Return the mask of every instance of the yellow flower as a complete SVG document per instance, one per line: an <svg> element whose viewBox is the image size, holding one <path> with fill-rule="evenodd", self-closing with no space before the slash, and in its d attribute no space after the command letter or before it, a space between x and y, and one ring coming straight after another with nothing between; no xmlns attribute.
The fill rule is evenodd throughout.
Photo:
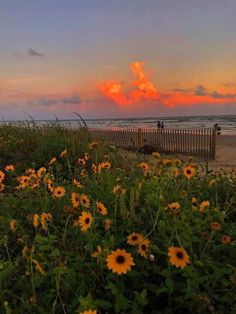
<svg viewBox="0 0 236 314"><path fill-rule="evenodd" d="M111 163L107 161L105 162L104 162L100 165L102 165L102 168L106 169L110 169L111 167Z"/></svg>
<svg viewBox="0 0 236 314"><path fill-rule="evenodd" d="M82 314L97 314L97 310L92 310L91 309L87 310L79 313Z"/></svg>
<svg viewBox="0 0 236 314"><path fill-rule="evenodd" d="M45 271L38 261L34 259L32 259L33 264L34 262L35 268L35 269L43 275L47 274L46 273Z"/></svg>
<svg viewBox="0 0 236 314"><path fill-rule="evenodd" d="M170 166L172 164L172 160L170 159L163 159L162 162L162 164L166 166Z"/></svg>
<svg viewBox="0 0 236 314"><path fill-rule="evenodd" d="M221 224L217 222L214 222L210 223L210 226L211 230L216 231L221 229Z"/></svg>
<svg viewBox="0 0 236 314"><path fill-rule="evenodd" d="M160 158L161 154L158 152L153 152L152 155L154 158Z"/></svg>
<svg viewBox="0 0 236 314"><path fill-rule="evenodd" d="M181 247L170 247L168 250L168 255L170 258L170 263L178 268L182 268L182 269L187 266L190 262L189 256L185 249Z"/></svg>
<svg viewBox="0 0 236 314"><path fill-rule="evenodd" d="M66 149L64 150L60 153L60 158L62 158L67 154L67 150Z"/></svg>
<svg viewBox="0 0 236 314"><path fill-rule="evenodd" d="M19 184L19 188L22 188L23 189L29 186L30 178L30 176L22 176L18 178Z"/></svg>
<svg viewBox="0 0 236 314"><path fill-rule="evenodd" d="M73 179L73 184L79 188L83 187L82 186L82 184L80 183L81 182L75 179Z"/></svg>
<svg viewBox="0 0 236 314"><path fill-rule="evenodd" d="M138 246L138 253L142 256L146 258L147 257L147 253L146 255L150 242L150 240L146 239L142 239Z"/></svg>
<svg viewBox="0 0 236 314"><path fill-rule="evenodd" d="M145 171L149 170L149 165L145 162L141 162L139 165L141 169L145 170Z"/></svg>
<svg viewBox="0 0 236 314"><path fill-rule="evenodd" d="M30 175L35 173L35 169L31 168L29 168L24 172L29 175Z"/></svg>
<svg viewBox="0 0 236 314"><path fill-rule="evenodd" d="M54 157L49 161L48 165L51 165L57 162L57 158L55 157Z"/></svg>
<svg viewBox="0 0 236 314"><path fill-rule="evenodd" d="M98 172L98 168L93 162L92 167L92 169L94 173L97 173Z"/></svg>
<svg viewBox="0 0 236 314"><path fill-rule="evenodd" d="M231 242L231 237L227 235L223 235L221 239L221 243L223 244L227 244Z"/></svg>
<svg viewBox="0 0 236 314"><path fill-rule="evenodd" d="M2 182L3 181L5 177L5 173L1 171L0 172L0 182Z"/></svg>
<svg viewBox="0 0 236 314"><path fill-rule="evenodd" d="M178 202L172 202L172 203L168 205L168 207L172 213L177 214L179 213L179 210L181 206L180 205Z"/></svg>
<svg viewBox="0 0 236 314"><path fill-rule="evenodd" d="M105 231L109 231L111 228L111 220L110 219L106 219L104 223L106 225L104 227Z"/></svg>
<svg viewBox="0 0 236 314"><path fill-rule="evenodd" d="M90 156L89 153L85 152L84 154L84 158L86 161L89 160Z"/></svg>
<svg viewBox="0 0 236 314"><path fill-rule="evenodd" d="M5 186L1 181L0 183L0 192L2 192L4 190Z"/></svg>
<svg viewBox="0 0 236 314"><path fill-rule="evenodd" d="M24 259L28 260L29 258L29 248L27 246L24 246L23 250L22 248L22 255Z"/></svg>
<svg viewBox="0 0 236 314"><path fill-rule="evenodd" d="M80 158L79 157L78 162L81 166L85 166L86 164L86 160L84 158Z"/></svg>
<svg viewBox="0 0 236 314"><path fill-rule="evenodd" d="M37 174L39 178L40 178L46 174L47 169L43 167L42 167L38 169Z"/></svg>
<svg viewBox="0 0 236 314"><path fill-rule="evenodd" d="M85 211L82 211L82 215L79 217L79 221L78 223L80 227L82 232L84 232L91 228L92 221L93 219L92 214Z"/></svg>
<svg viewBox="0 0 236 314"><path fill-rule="evenodd" d="M81 177L86 177L88 174L86 170L87 169L83 169L80 173Z"/></svg>
<svg viewBox="0 0 236 314"><path fill-rule="evenodd" d="M47 186L49 191L52 193L54 189L54 184L52 180L50 179L48 179L47 182Z"/></svg>
<svg viewBox="0 0 236 314"><path fill-rule="evenodd" d="M9 224L9 226L11 231L15 231L17 223L16 220L11 220Z"/></svg>
<svg viewBox="0 0 236 314"><path fill-rule="evenodd" d="M133 233L128 236L127 239L127 244L132 245L132 246L139 245L139 243L143 241L144 239L142 235L138 233L133 232Z"/></svg>
<svg viewBox="0 0 236 314"><path fill-rule="evenodd" d="M97 257L102 251L102 250L101 246L97 246L97 247L94 252L93 254L92 252L92 257Z"/></svg>
<svg viewBox="0 0 236 314"><path fill-rule="evenodd" d="M149 170L145 170L143 173L145 178L151 178L152 176L152 172Z"/></svg>
<svg viewBox="0 0 236 314"><path fill-rule="evenodd" d="M36 230L39 226L40 224L40 216L38 214L34 214L33 217L33 225Z"/></svg>
<svg viewBox="0 0 236 314"><path fill-rule="evenodd" d="M33 189L37 188L38 186L39 188L40 182L40 181L38 177L35 173L31 174L29 176L29 186Z"/></svg>
<svg viewBox="0 0 236 314"><path fill-rule="evenodd" d="M197 211L197 198L196 197L192 197L192 209L193 211Z"/></svg>
<svg viewBox="0 0 236 314"><path fill-rule="evenodd" d="M190 179L194 176L196 175L196 168L190 165L189 165L183 168L183 174L186 178Z"/></svg>
<svg viewBox="0 0 236 314"><path fill-rule="evenodd" d="M120 185L116 185L115 187L114 185L113 192L115 194L117 194L121 187Z"/></svg>
<svg viewBox="0 0 236 314"><path fill-rule="evenodd" d="M217 180L213 179L209 181L208 185L211 186L217 182L215 181Z"/></svg>
<svg viewBox="0 0 236 314"><path fill-rule="evenodd" d="M179 174L179 170L176 168L175 167L172 171L174 177L177 177Z"/></svg>
<svg viewBox="0 0 236 314"><path fill-rule="evenodd" d="M5 168L5 170L9 172L10 171L14 171L15 170L14 165L10 164L11 165L6 165Z"/></svg>
<svg viewBox="0 0 236 314"><path fill-rule="evenodd" d="M113 273L118 273L116 274L120 275L128 273L126 272L131 270L131 266L134 266L135 264L133 260L133 258L131 254L122 249L116 249L118 250L114 251L108 255L106 260L108 269L112 270Z"/></svg>
<svg viewBox="0 0 236 314"><path fill-rule="evenodd" d="M58 198L62 198L65 194L65 189L66 188L62 187L58 186L60 187L55 187L53 191L53 197Z"/></svg>
<svg viewBox="0 0 236 314"><path fill-rule="evenodd" d="M175 159L174 158L173 163L175 166L180 166L182 163L183 162L179 159Z"/></svg>
<svg viewBox="0 0 236 314"><path fill-rule="evenodd" d="M101 173L102 169L110 169L111 165L111 163L107 161L108 162L103 162L98 164L97 171L99 173Z"/></svg>
<svg viewBox="0 0 236 314"><path fill-rule="evenodd" d="M199 211L201 212L205 212L206 208L210 206L210 202L208 201L202 201L199 206Z"/></svg>
<svg viewBox="0 0 236 314"><path fill-rule="evenodd" d="M192 201L191 199L192 203L192 204L195 208L197 205L197 198L196 197L192 197Z"/></svg>
<svg viewBox="0 0 236 314"><path fill-rule="evenodd" d="M96 202L96 207L100 214L103 215L107 215L107 210L103 203L101 202Z"/></svg>
<svg viewBox="0 0 236 314"><path fill-rule="evenodd" d="M52 219L52 215L49 213L42 213L41 216L41 221L42 229L45 230L47 229L47 221L51 221Z"/></svg>
<svg viewBox="0 0 236 314"><path fill-rule="evenodd" d="M114 185L113 192L115 194L123 195L126 191L126 189L122 189L120 185L116 185L115 187Z"/></svg>
<svg viewBox="0 0 236 314"><path fill-rule="evenodd" d="M72 192L71 195L71 201L74 208L77 208L79 205L79 194L74 192Z"/></svg>
<svg viewBox="0 0 236 314"><path fill-rule="evenodd" d="M83 194L81 194L80 197L80 201L82 206L86 208L89 208L90 206L90 200L87 195Z"/></svg>
<svg viewBox="0 0 236 314"><path fill-rule="evenodd" d="M90 150L91 150L96 147L97 147L99 143L96 141L94 141L88 144L89 151Z"/></svg>

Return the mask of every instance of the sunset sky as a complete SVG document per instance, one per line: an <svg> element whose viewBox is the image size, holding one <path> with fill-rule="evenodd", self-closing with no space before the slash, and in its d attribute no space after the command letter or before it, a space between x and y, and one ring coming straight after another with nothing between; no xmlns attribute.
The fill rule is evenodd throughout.
<svg viewBox="0 0 236 314"><path fill-rule="evenodd" d="M5 119L25 119L27 113L38 119L52 119L56 116L60 119L75 118L74 111L86 118L106 118L191 115L236 114L236 0L85 0L0 0L0 116Z"/></svg>

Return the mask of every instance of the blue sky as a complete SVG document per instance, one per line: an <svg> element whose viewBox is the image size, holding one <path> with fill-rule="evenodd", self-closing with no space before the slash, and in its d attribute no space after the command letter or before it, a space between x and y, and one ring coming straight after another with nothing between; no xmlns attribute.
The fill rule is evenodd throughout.
<svg viewBox="0 0 236 314"><path fill-rule="evenodd" d="M23 111L29 110L37 117L50 117L56 111L65 118L70 116L70 110L81 111L85 116L92 117L103 115L123 115L127 116L136 114L138 106L139 115L146 114L145 110L148 106L150 114L175 115L186 111L186 115L199 111L193 106L199 106L202 114L211 110L212 102L207 99L202 103L203 99L197 99L188 106L177 103L171 110L161 100L169 95L177 88L194 92L197 86L202 85L211 93L216 92L228 96L217 105L217 112L227 114L236 113L234 97L229 104L230 95L236 94L236 81L235 76L236 60L235 56L236 50L236 0L184 0L172 1L148 0L144 1L136 0L116 1L44 0L38 1L20 0L0 0L0 114L10 118L21 117ZM111 80L122 82L125 91L132 88L133 76L129 68L131 63L145 61L145 71L162 96L158 101L144 100L125 109L110 98L103 95L96 86L100 81ZM41 108L39 99L61 99L77 95L81 100L80 104L68 106L59 102L46 106L47 100Z"/></svg>

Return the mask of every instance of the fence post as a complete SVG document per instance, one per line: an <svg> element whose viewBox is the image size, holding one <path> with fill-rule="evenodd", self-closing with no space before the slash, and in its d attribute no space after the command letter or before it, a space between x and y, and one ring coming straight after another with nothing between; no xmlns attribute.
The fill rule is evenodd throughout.
<svg viewBox="0 0 236 314"><path fill-rule="evenodd" d="M138 130L138 146L139 148L143 146L143 141L142 130L140 127Z"/></svg>
<svg viewBox="0 0 236 314"><path fill-rule="evenodd" d="M212 143L211 148L211 156L214 160L216 157L216 131L214 128L212 132L211 143Z"/></svg>

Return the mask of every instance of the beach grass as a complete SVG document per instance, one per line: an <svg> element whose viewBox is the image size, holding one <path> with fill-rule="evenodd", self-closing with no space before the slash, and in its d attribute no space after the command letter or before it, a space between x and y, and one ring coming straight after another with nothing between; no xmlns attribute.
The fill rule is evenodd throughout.
<svg viewBox="0 0 236 314"><path fill-rule="evenodd" d="M118 313L236 313L236 193L236 172L208 170L208 163L196 163L194 159L184 161L176 157L165 156L155 152L151 159L141 154L129 154L104 141L93 139L85 126L78 129L63 128L57 123L39 127L32 122L21 125L7 124L0 126L0 313Z"/></svg>

